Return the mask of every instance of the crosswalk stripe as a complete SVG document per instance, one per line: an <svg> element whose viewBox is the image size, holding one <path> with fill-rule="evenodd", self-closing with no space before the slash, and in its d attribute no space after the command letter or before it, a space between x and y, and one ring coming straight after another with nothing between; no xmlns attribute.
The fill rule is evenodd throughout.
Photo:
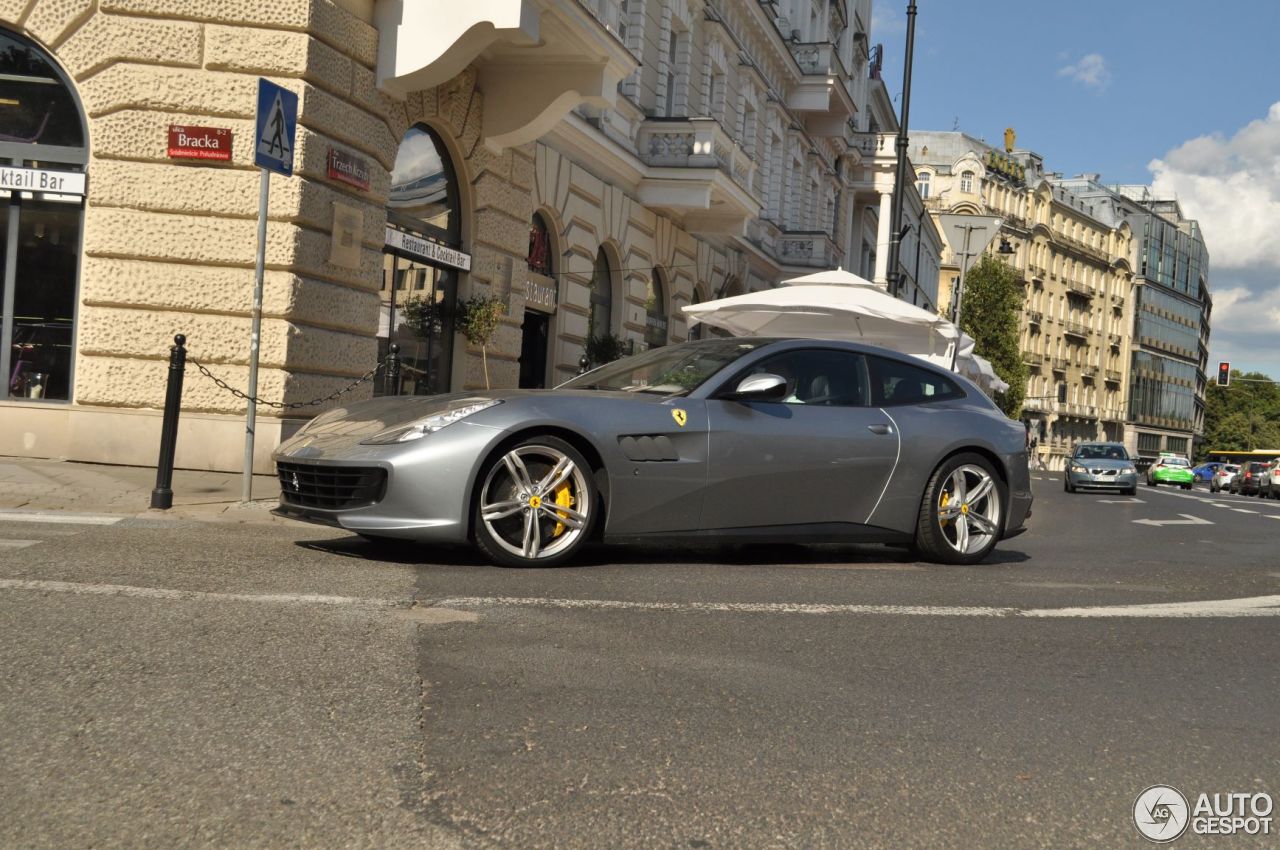
<svg viewBox="0 0 1280 850"><path fill-rule="evenodd" d="M43 541L37 540L11 539L0 539L0 549L8 548L13 549L19 549L38 544Z"/></svg>

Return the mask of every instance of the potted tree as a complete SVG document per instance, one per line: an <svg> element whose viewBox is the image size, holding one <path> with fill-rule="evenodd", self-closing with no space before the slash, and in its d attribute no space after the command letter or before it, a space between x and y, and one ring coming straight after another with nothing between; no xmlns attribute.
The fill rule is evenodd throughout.
<svg viewBox="0 0 1280 850"><path fill-rule="evenodd" d="M476 295L459 304L457 319L457 328L471 345L478 345L481 349L486 388L490 390L490 381L487 365L487 346L496 332L502 315L506 312L506 303L501 299L493 296Z"/></svg>

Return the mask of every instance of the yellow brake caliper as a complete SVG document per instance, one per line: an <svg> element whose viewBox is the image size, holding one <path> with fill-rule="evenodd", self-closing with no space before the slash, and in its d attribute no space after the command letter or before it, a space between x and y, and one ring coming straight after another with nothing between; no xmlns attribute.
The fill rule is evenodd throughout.
<svg viewBox="0 0 1280 850"><path fill-rule="evenodd" d="M951 499L949 492L943 491L939 504L940 510L945 510L949 504ZM953 521L950 519L944 519L941 523L944 527L950 525Z"/></svg>
<svg viewBox="0 0 1280 850"><path fill-rule="evenodd" d="M572 507L574 503L574 499L568 481L560 485L555 491L555 504L565 507ZM566 527L563 523L558 522L552 532L552 537L559 537L564 531ZM558 515L562 517L568 517L562 513Z"/></svg>

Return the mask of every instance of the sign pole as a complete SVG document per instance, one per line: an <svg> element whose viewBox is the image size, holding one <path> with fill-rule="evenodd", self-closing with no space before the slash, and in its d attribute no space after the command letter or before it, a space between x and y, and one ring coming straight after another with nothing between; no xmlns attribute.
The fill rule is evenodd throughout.
<svg viewBox="0 0 1280 850"><path fill-rule="evenodd" d="M961 333L960 329L961 311L965 280L972 256L970 252L970 242L973 226L965 226L965 234L963 242L963 250L961 254L961 274L957 283L956 304L956 310L954 322L957 330ZM958 359L958 352L961 341L961 336L957 336L953 349L953 356L951 366L951 371L955 372Z"/></svg>
<svg viewBox="0 0 1280 850"><path fill-rule="evenodd" d="M260 186L254 292L253 296L248 375L246 433L243 475L242 502L251 502L256 418L256 401L258 377L261 324L270 179L270 171L263 167L260 171Z"/></svg>

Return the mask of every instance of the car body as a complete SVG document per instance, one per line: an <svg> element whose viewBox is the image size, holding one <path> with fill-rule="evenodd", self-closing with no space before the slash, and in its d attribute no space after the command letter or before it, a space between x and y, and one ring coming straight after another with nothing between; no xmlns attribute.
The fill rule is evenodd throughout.
<svg viewBox="0 0 1280 850"><path fill-rule="evenodd" d="M751 541L908 543L941 562L973 563L987 556L998 540L1020 533L1032 503L1023 425L1008 418L970 381L912 357L849 342L758 338L716 338L654 349L607 364L551 390L501 390L430 397L388 397L353 404L322 415L280 446L274 456L282 490L277 515L342 527L368 537L443 543L474 542L492 561L515 566L548 565L568 559L591 538L606 542Z"/></svg>
<svg viewBox="0 0 1280 850"><path fill-rule="evenodd" d="M1064 470L1064 490L1071 493L1080 490L1116 490L1131 495L1135 493L1138 482L1138 471L1122 443L1086 442L1078 445L1066 462Z"/></svg>
<svg viewBox="0 0 1280 850"><path fill-rule="evenodd" d="M1248 496L1260 493L1260 482L1262 473L1268 463L1260 461L1247 461L1240 464L1240 469L1229 484L1228 492L1233 494L1237 493Z"/></svg>
<svg viewBox="0 0 1280 850"><path fill-rule="evenodd" d="M1210 481L1217 469L1224 465L1220 462L1206 462L1192 468L1195 483L1200 483Z"/></svg>
<svg viewBox="0 0 1280 850"><path fill-rule="evenodd" d="M1149 467L1146 474L1146 482L1148 486L1155 486L1162 483L1178 485L1185 489L1191 489L1194 482L1194 476L1187 458L1171 454L1162 454Z"/></svg>
<svg viewBox="0 0 1280 850"><path fill-rule="evenodd" d="M1259 496L1263 498L1280 498L1280 460L1273 460L1264 467L1259 479Z"/></svg>
<svg viewBox="0 0 1280 850"><path fill-rule="evenodd" d="M1231 481L1240 469L1239 465L1235 464L1224 463L1219 466L1210 480L1210 491L1216 493L1229 488Z"/></svg>

